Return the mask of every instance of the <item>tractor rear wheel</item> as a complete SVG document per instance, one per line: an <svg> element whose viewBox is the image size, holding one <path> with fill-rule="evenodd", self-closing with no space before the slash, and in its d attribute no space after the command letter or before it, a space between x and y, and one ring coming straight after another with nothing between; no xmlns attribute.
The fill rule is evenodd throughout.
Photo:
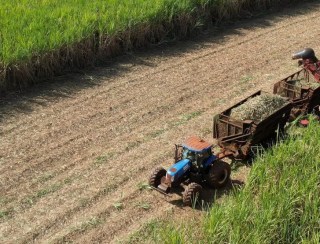
<svg viewBox="0 0 320 244"><path fill-rule="evenodd" d="M210 168L208 173L206 176L206 180L209 186L215 188L220 188L225 186L228 182L230 178L231 170L231 168L229 164L225 162L221 161L217 161L213 163L213 164Z"/></svg>
<svg viewBox="0 0 320 244"><path fill-rule="evenodd" d="M165 176L166 174L166 170L162 167L157 167L157 169L156 167L149 178L149 185L154 187L157 188L161 183L161 178Z"/></svg>
<svg viewBox="0 0 320 244"><path fill-rule="evenodd" d="M195 203L201 198L202 186L196 183L192 182L186 188L183 194L183 204L186 206L193 206L194 202Z"/></svg>

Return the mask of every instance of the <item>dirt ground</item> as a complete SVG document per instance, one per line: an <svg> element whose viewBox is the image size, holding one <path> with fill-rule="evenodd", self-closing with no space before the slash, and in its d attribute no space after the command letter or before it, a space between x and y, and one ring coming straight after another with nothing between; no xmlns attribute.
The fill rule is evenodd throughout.
<svg viewBox="0 0 320 244"><path fill-rule="evenodd" d="M154 167L161 165L168 167L172 161L174 143L180 143L190 135L198 135L214 143L211 132L213 115L237 101L259 89L270 91L274 82L298 70L296 62L291 60L291 54L305 47L313 47L320 57L320 20L319 3L311 3L239 22L219 29L213 29L192 40L157 46L146 51L130 53L116 59L110 64L77 74L71 74L37 86L28 92L9 96L0 103L0 243L54 243L61 242L90 243L94 242L113 243L124 240L148 222L158 218L171 218L175 216L186 219L199 215L200 211L182 207L179 195L168 198L146 189L147 178ZM245 181L249 169L242 167L232 174L232 180ZM227 190L220 192L223 197Z"/></svg>

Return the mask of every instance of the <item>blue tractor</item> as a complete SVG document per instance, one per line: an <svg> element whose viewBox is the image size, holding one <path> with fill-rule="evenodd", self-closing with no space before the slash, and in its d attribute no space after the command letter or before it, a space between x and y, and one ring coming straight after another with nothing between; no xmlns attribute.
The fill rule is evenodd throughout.
<svg viewBox="0 0 320 244"><path fill-rule="evenodd" d="M202 186L207 185L213 188L220 188L226 185L230 178L231 169L229 164L222 161L212 153L212 145L198 137L191 137L185 141L182 145L176 145L175 156L175 163L166 170L162 167L157 167L152 173L149 179L149 185L158 191L165 194L169 194L173 188L176 188L182 184L186 186L183 193L183 204L191 207L194 201L201 198Z"/></svg>

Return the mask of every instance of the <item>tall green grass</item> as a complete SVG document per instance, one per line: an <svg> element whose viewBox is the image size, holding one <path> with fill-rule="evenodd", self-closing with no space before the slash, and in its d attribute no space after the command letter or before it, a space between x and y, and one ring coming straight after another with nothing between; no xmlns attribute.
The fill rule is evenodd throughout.
<svg viewBox="0 0 320 244"><path fill-rule="evenodd" d="M2 0L0 11L0 51L1 63L5 65L11 62L23 60L35 54L51 50L66 44L71 44L88 37L97 31L100 33L110 35L144 22L151 22L157 20L161 20L170 21L176 15L183 11L191 13L197 7L215 7L216 15L220 17L227 17L239 12L241 8L255 3L259 6L263 6L281 2L280 0L155 0L151 1L147 0L106 0L106 1L94 0L88 1L82 0Z"/></svg>
<svg viewBox="0 0 320 244"><path fill-rule="evenodd" d="M221 204L214 205L200 228L196 230L198 234L194 237L194 228L185 227L171 231L168 227L165 235L170 236L170 240L183 240L179 243L320 243L320 132L319 122L312 121L311 125L304 129L294 129L294 135L277 145L266 153L254 163L248 181L243 189L235 193Z"/></svg>
<svg viewBox="0 0 320 244"><path fill-rule="evenodd" d="M60 73L67 69L75 67L79 68L95 63L97 59L103 58L137 46L144 46L151 42L157 42L169 35L180 38L189 34L194 29L202 25L206 22L217 21L228 18L239 17L243 9L250 10L259 8L264 9L272 5L283 4L299 0L164 0L93 0L89 1L83 0L2 0L0 10L0 91L10 88L24 87L38 79Z"/></svg>
<svg viewBox="0 0 320 244"><path fill-rule="evenodd" d="M110 35L134 26L139 23L147 22L159 19L170 19L174 15L180 11L190 11L198 5L204 5L207 1L199 0L190 1L186 0L123 0L125 1L111 0L104 1L94 0L89 1L81 0L39 0L35 1L27 0L1 0L0 17L1 39L0 52L1 62L5 65L10 63L27 59L33 55L48 51L53 50L63 45L68 45L81 40L87 38L97 32Z"/></svg>

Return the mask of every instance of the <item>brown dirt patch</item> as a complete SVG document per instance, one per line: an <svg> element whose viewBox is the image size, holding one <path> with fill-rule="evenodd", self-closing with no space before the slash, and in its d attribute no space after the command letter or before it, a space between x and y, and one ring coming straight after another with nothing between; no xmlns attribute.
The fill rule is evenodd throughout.
<svg viewBox="0 0 320 244"><path fill-rule="evenodd" d="M35 90L1 102L0 115L0 185L0 209L2 217L0 221L0 241L5 242L53 242L72 241L78 243L103 242L112 243L129 235L151 219L164 216L174 208L179 215L191 216L197 214L189 208L180 210L179 197L175 196L169 200L154 192L140 189L147 180L150 172L157 165L170 166L174 145L193 133L211 141L212 116L228 106L258 89L270 91L273 83L297 70L296 64L290 60L291 53L307 46L313 47L319 55L320 49L316 44L320 37L318 26L320 20L319 3L312 3L259 18L240 22L219 31L210 31L200 38L167 46L161 46L147 52L130 54L119 58L113 64L82 74L65 76L50 84L39 85ZM234 180L245 180L247 170L234 176Z"/></svg>

